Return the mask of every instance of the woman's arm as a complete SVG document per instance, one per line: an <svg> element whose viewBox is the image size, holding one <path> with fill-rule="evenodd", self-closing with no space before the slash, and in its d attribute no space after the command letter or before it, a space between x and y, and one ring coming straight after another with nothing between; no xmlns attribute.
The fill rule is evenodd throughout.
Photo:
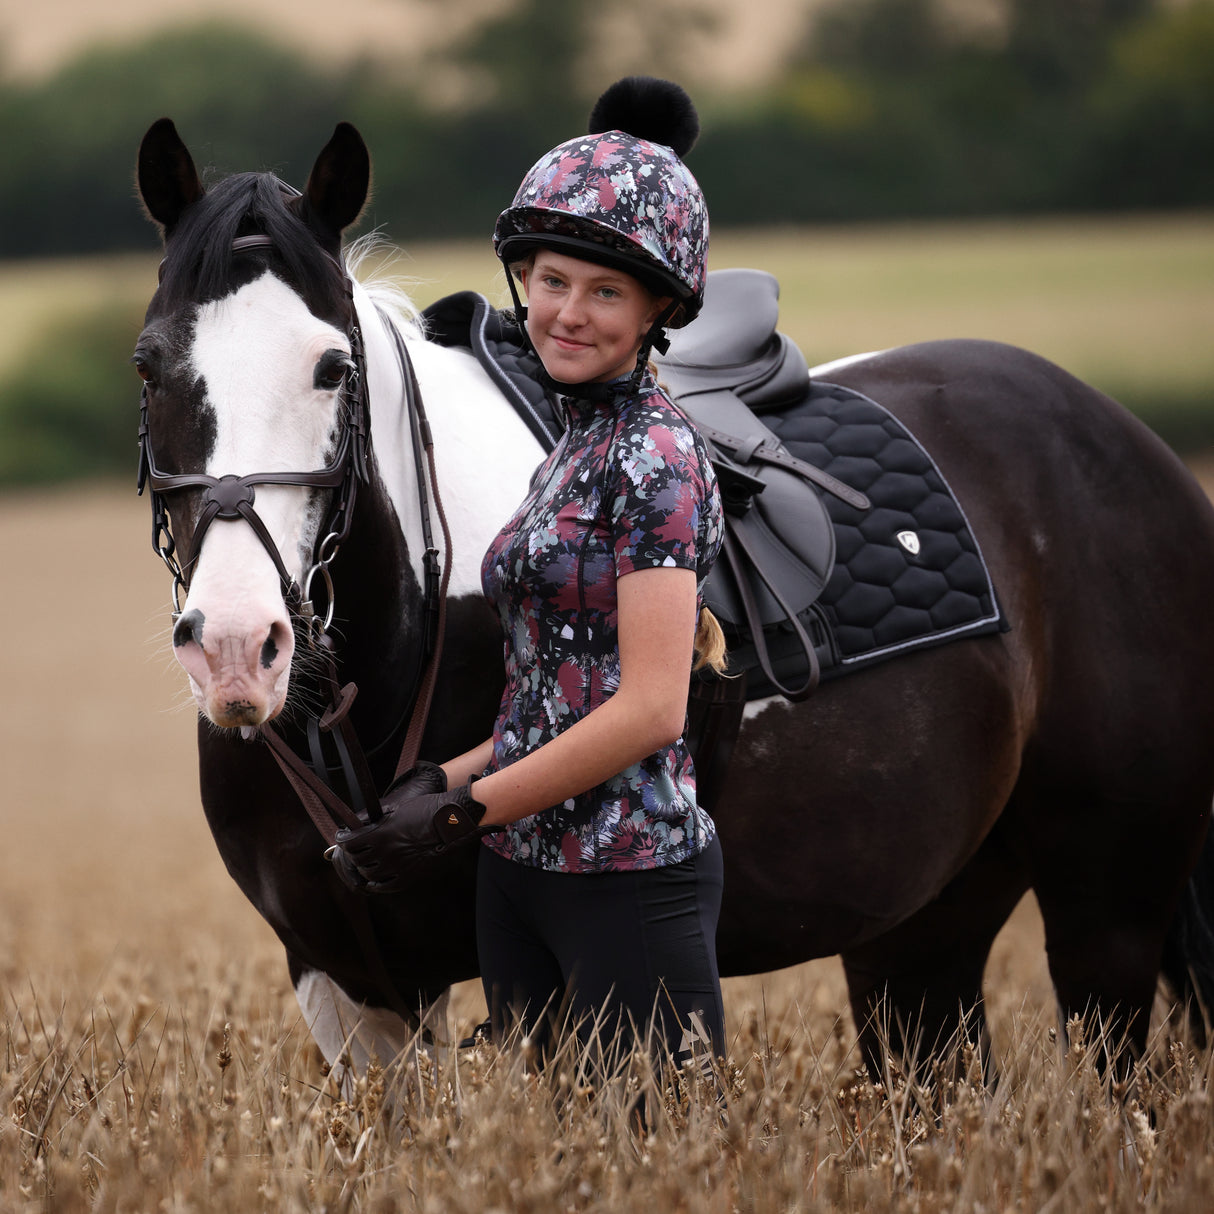
<svg viewBox="0 0 1214 1214"><path fill-rule="evenodd" d="M565 731L519 761L476 782L473 797L487 807L482 824L507 824L587 791L680 737L684 725L696 621L696 571L682 568L650 568L626 574L617 583L620 684L615 694ZM451 786L473 757L484 757L480 768L466 767L469 775L483 769L489 758L488 742L444 766Z"/></svg>
<svg viewBox="0 0 1214 1214"><path fill-rule="evenodd" d="M474 777L479 776L488 765L492 757L492 738L489 738L474 748L442 764L442 768L446 776L448 788L454 788L467 783Z"/></svg>

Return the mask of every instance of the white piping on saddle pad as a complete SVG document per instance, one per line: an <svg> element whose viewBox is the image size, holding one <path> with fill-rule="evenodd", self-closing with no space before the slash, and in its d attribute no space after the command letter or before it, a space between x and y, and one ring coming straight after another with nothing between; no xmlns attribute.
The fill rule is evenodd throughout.
<svg viewBox="0 0 1214 1214"><path fill-rule="evenodd" d="M845 356L810 368L808 376L812 379L824 379L828 380L831 373L885 352L881 350Z"/></svg>

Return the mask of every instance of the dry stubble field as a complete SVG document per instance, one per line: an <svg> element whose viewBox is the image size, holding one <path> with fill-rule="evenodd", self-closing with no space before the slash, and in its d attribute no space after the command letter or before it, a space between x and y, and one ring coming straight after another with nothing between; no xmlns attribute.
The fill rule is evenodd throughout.
<svg viewBox="0 0 1214 1214"><path fill-rule="evenodd" d="M197 803L192 709L167 647L167 578L149 549L147 507L124 485L0 497L4 671L0 712L3 1065L0 1069L0 1210L622 1210L660 1200L672 1210L1209 1209L1214 1193L1208 1054L1164 1043L1127 1103L1107 1100L1089 1042L1051 1044L1052 1013L1035 909L1025 903L1001 937L988 972L989 999L1006 1080L991 1100L966 1081L935 1095L888 1075L886 1087L858 1078L840 969L834 959L727 984L727 1015L733 1040L730 1115L722 1130L702 1093L670 1105L639 1138L623 1116L626 1082L590 1094L572 1082L555 1102L513 1059L480 1052L414 1076L414 1090L390 1116L381 1109L376 1081L350 1105L337 1100L301 1027L277 943L225 875ZM477 985L464 984L453 1001L457 1032L481 1017Z"/></svg>

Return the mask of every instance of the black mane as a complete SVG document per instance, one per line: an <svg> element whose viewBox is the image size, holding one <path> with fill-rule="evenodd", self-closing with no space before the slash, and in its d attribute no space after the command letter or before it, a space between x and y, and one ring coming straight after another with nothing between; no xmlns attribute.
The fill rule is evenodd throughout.
<svg viewBox="0 0 1214 1214"><path fill-rule="evenodd" d="M221 298L233 291L236 262L253 264L248 252L234 253L232 246L236 237L263 233L274 241L272 251L287 279L306 299L322 304L321 311L336 307L344 274L338 261L327 252L296 210L299 194L271 173L239 173L221 180L188 208L166 245L157 306L169 311L190 303L202 303Z"/></svg>

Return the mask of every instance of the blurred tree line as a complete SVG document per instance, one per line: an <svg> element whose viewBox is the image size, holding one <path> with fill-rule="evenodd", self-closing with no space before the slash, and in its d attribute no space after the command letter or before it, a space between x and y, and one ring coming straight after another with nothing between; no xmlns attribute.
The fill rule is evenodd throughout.
<svg viewBox="0 0 1214 1214"><path fill-rule="evenodd" d="M777 78L745 96L717 96L694 72L694 48L708 18L690 0L516 0L512 8L469 32L416 80L371 63L326 67L244 29L211 25L156 35L136 45L94 48L40 83L0 82L0 258L154 248L155 236L136 203L132 172L138 139L156 117L173 116L205 174L267 168L299 186L337 119L356 122L373 152L376 191L363 227L381 226L395 240L488 234L527 166L556 142L582 130L592 100L618 72L600 60L601 47L626 47L630 69L667 74L686 83L700 106L704 132L689 160L709 196L715 225L736 225L1012 212L1210 206L1214 199L1214 0L998 0L998 20L985 26L965 21L963 0L832 0ZM0 379L0 485L133 470L136 392L127 358L140 318L111 307L96 315L63 318L49 338L56 358L25 358ZM1177 402L1172 425L1158 408L1149 421L1175 444L1191 446L1214 439L1204 402ZM456 74L464 102L438 104L434 82Z"/></svg>
<svg viewBox="0 0 1214 1214"><path fill-rule="evenodd" d="M375 198L368 223L383 224L396 240L487 233L527 164L558 140L583 129L588 105L607 81L594 64L605 9L634 31L648 68L684 79L700 104L705 132L689 160L710 198L718 225L1031 211L1208 205L1214 198L1214 0L1003 0L1000 21L983 27L962 21L950 0L837 0L824 10L780 77L745 97L715 99L678 55L681 29L704 14L640 0L518 0L511 10L478 27L447 51L444 66L462 71L470 100L456 107L433 104L425 80L407 80L368 63L328 68L249 32L213 25L158 35L138 44L90 50L44 82L0 82L0 128L4 133L4 171L0 179L0 257L149 247L152 235L133 200L133 158L139 137L157 116L172 115L200 163L221 170L270 168L299 185L336 119L358 124L375 159Z"/></svg>
<svg viewBox="0 0 1214 1214"><path fill-rule="evenodd" d="M854 0L829 7L786 76L746 113L730 115L706 136L703 157L711 167L714 218L794 221L1207 205L1214 200L1214 3L1204 0L1179 6L1154 0L1005 0L998 27L958 26L956 13L936 0Z"/></svg>

